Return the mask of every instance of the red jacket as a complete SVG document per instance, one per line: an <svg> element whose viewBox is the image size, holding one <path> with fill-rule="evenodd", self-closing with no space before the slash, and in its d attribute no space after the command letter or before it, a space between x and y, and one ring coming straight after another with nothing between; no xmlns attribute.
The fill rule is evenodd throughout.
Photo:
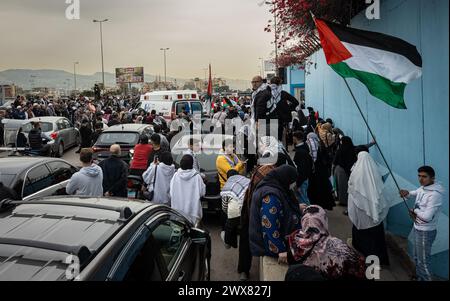
<svg viewBox="0 0 450 301"><path fill-rule="evenodd" d="M133 159L131 163L130 169L146 170L148 162L147 162L149 155L153 150L153 149L152 145L148 144L137 144L134 149L134 154Z"/></svg>

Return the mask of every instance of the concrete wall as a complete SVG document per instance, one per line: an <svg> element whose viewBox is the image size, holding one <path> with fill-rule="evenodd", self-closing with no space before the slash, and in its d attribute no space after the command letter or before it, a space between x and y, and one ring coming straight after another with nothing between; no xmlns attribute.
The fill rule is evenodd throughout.
<svg viewBox="0 0 450 301"><path fill-rule="evenodd" d="M368 20L363 13L353 19L351 26L357 28L385 33L396 36L416 45L423 58L423 77L409 84L404 95L408 110L400 110L392 108L381 101L372 97L361 83L352 79L348 80L353 91L379 143L386 158L402 188L411 189L417 187L417 167L427 164L435 168L438 179L448 191L449 185L449 62L449 47L448 0L390 0L381 2L381 20ZM355 144L368 143L370 139L367 129L343 81L326 63L323 51L321 50L309 57L313 63L307 71L311 73L306 75L306 106L311 106L320 112L321 117L333 119L337 127L341 128L347 135L353 138ZM444 200L443 213L439 218L438 237L433 248L433 271L439 276L448 279L448 225L449 199L447 190ZM403 237L408 237L412 228L412 224L392 182L388 194L393 204L386 222L388 231ZM375 148L370 151L377 162L384 164L379 152ZM413 200L408 204L412 206Z"/></svg>

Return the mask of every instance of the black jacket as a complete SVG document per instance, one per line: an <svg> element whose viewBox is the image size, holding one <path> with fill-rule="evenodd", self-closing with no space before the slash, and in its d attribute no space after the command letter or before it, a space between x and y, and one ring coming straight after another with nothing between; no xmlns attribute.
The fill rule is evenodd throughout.
<svg viewBox="0 0 450 301"><path fill-rule="evenodd" d="M30 147L34 150L38 150L42 149L43 145L42 138L41 130L33 128L34 129L30 130L28 137Z"/></svg>
<svg viewBox="0 0 450 301"><path fill-rule="evenodd" d="M22 133L19 133L17 136L16 143L16 147L26 147L28 143L26 136Z"/></svg>
<svg viewBox="0 0 450 301"><path fill-rule="evenodd" d="M310 155L309 150L309 149L306 143L302 144L304 145L296 146L295 148L295 152L294 161L297 167L298 177L297 182L297 186L299 187L307 180L308 180L312 173L313 161Z"/></svg>
<svg viewBox="0 0 450 301"><path fill-rule="evenodd" d="M272 96L269 88L261 91L255 96L254 105L255 120L257 121L263 119L265 120L267 117L267 103L271 98Z"/></svg>
<svg viewBox="0 0 450 301"><path fill-rule="evenodd" d="M103 189L104 193L109 192L115 197L127 197L127 185L128 169L128 165L121 159L117 157L112 155L111 157L99 163L99 165L102 169L103 173Z"/></svg>
<svg viewBox="0 0 450 301"><path fill-rule="evenodd" d="M92 135L92 142L94 145L97 141L99 137L103 132L103 130L96 130Z"/></svg>
<svg viewBox="0 0 450 301"><path fill-rule="evenodd" d="M81 139L81 147L83 148L87 148L92 146L92 135L93 133L89 126L83 125L82 125L79 130Z"/></svg>

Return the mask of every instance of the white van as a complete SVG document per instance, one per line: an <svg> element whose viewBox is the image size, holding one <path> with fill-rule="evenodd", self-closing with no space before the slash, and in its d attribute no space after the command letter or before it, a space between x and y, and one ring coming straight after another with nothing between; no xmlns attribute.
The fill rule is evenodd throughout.
<svg viewBox="0 0 450 301"><path fill-rule="evenodd" d="M136 106L135 109L142 109L146 112L150 112L154 109L158 114L162 114L164 118L168 121L175 119L179 113L185 111L192 115L201 115L203 111L203 105L199 98L198 92L194 90L174 90L172 91L158 91L147 93L141 96L140 101Z"/></svg>

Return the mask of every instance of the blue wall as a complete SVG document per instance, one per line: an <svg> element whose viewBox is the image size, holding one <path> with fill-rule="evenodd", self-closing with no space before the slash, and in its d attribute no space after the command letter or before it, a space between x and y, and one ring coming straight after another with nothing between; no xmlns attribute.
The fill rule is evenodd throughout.
<svg viewBox="0 0 450 301"><path fill-rule="evenodd" d="M287 68L287 84L283 85L283 89L293 95L294 95L294 89L297 88L305 88L305 71L298 68L300 67L297 66L291 66Z"/></svg>
<svg viewBox="0 0 450 301"><path fill-rule="evenodd" d="M403 187L410 189L417 186L417 167L427 164L434 167L437 174L437 180L443 184L447 191L444 200L443 212L438 229L438 238L433 249L433 271L439 276L448 279L448 232L449 144L449 39L448 0L390 0L381 2L381 20L367 20L363 12L353 19L351 26L357 28L380 32L396 36L416 45L423 58L423 77L409 84L406 89L405 96L407 110L394 109L371 96L363 85L356 80L348 79L349 83L390 165ZM313 63L307 70L310 74L306 74L306 106L311 106L320 112L321 117L332 118L337 126L353 139L355 144L368 143L370 139L367 129L343 81L326 63L323 51L320 50L309 58ZM397 204L391 208L386 224L388 231L407 238L413 227L403 204ZM382 164L382 159L377 149L370 151L376 161ZM390 191L393 199L396 192Z"/></svg>

